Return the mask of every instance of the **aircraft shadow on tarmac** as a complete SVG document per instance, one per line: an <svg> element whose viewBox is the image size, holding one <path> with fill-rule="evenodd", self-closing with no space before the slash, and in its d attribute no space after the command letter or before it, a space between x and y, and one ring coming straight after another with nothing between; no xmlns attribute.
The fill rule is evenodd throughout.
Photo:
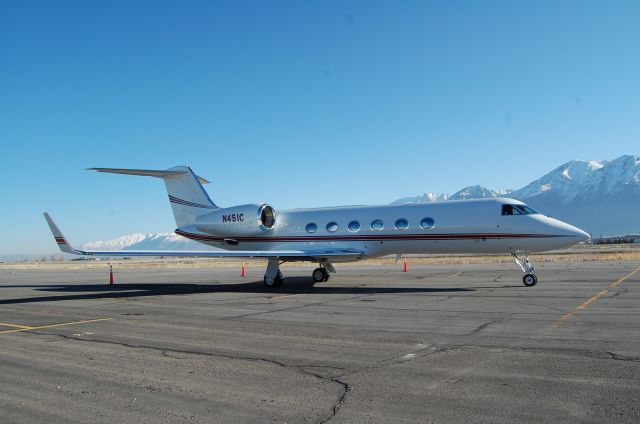
<svg viewBox="0 0 640 424"><path fill-rule="evenodd" d="M286 279L283 286L276 288L266 288L261 281L234 283L149 283L116 284L112 286L96 284L74 284L22 285L0 286L0 290L10 288L33 288L41 292L58 293L44 296L10 299L0 299L0 304L11 304L32 303L69 300L121 298L172 295L181 295L203 293L231 292L238 293L260 293L273 295L302 294L389 294L416 293L440 293L471 292L475 289L454 287L450 288L398 287L391 286L387 287L352 286L348 287L325 286L321 283L317 284L308 278L296 277L291 277Z"/></svg>

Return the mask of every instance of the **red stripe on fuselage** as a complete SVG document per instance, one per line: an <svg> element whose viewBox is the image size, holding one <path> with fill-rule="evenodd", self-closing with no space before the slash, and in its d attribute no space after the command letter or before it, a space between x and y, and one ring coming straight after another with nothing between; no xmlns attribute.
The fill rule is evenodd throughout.
<svg viewBox="0 0 640 424"><path fill-rule="evenodd" d="M441 240L496 239L531 238L545 238L566 237L562 235L530 234L496 233L451 233L447 234L417 234L371 235L317 236L264 237L233 237L233 239L239 242L297 242L320 241L343 241L410 240ZM200 241L224 241L224 237L211 236L209 235L192 233L176 230L176 234L192 239Z"/></svg>

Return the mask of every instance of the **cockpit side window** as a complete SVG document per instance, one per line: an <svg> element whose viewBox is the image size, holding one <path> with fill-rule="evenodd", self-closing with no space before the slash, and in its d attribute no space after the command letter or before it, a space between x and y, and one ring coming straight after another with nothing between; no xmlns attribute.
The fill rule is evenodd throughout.
<svg viewBox="0 0 640 424"><path fill-rule="evenodd" d="M502 205L502 215L520 215L520 211L513 206L515 205L511 205L505 204L506 205Z"/></svg>
<svg viewBox="0 0 640 424"><path fill-rule="evenodd" d="M504 204L502 207L502 215L521 215L540 214L532 208L526 205L522 205L514 204L515 205Z"/></svg>
<svg viewBox="0 0 640 424"><path fill-rule="evenodd" d="M539 212L538 212L529 206L525 205L517 205L520 210L525 212L522 213L525 214L539 214Z"/></svg>

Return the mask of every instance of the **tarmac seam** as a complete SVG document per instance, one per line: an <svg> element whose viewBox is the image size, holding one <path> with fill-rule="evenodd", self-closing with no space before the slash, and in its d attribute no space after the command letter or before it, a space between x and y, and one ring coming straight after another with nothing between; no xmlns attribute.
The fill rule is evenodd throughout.
<svg viewBox="0 0 640 424"><path fill-rule="evenodd" d="M439 353L448 351L461 350L467 348L472 348L488 349L508 351L522 351L535 353L539 352L543 352L561 354L571 356L577 356L595 359L613 360L637 362L640 362L640 356L631 356L605 351L595 351L580 349L546 348L522 347L510 347L490 345L449 345L438 349L433 353Z"/></svg>
<svg viewBox="0 0 640 424"><path fill-rule="evenodd" d="M366 295L362 296L357 296L346 299L338 299L330 300L319 302L306 303L306 304L277 309L265 311L261 311L249 313L248 314L236 315L221 318L221 320L231 320L239 318L243 318L248 317L272 313L283 312L291 310L299 309L312 306L319 306L340 301L355 300L366 298L372 295Z"/></svg>
<svg viewBox="0 0 640 424"><path fill-rule="evenodd" d="M421 347L399 357L397 356L382 361L338 376L343 377L404 363L410 360L427 357L438 354L445 353L467 349L471 350L478 349L490 350L511 351L513 352L522 351L534 353L552 353L596 359L615 360L623 361L640 362L640 357L630 356L614 353L607 351L593 351L577 349L547 348L511 347L489 345L444 345L436 348L434 345L424 344ZM410 359L406 358L411 355Z"/></svg>

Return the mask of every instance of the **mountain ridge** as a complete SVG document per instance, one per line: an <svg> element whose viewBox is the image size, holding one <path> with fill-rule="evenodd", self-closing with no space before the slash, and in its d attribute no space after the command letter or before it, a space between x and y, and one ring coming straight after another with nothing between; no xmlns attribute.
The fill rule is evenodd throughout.
<svg viewBox="0 0 640 424"><path fill-rule="evenodd" d="M465 198L507 197L522 201L544 213L575 225L595 235L620 235L640 233L640 166L640 157L633 155L624 155L612 160L573 160L565 163L523 187L513 191L503 191L504 195L499 191L480 186L469 186L450 196L446 194L440 195L447 200L457 200L457 193L470 193ZM430 202L423 196L417 196L420 202ZM391 203L413 198L407 197Z"/></svg>

